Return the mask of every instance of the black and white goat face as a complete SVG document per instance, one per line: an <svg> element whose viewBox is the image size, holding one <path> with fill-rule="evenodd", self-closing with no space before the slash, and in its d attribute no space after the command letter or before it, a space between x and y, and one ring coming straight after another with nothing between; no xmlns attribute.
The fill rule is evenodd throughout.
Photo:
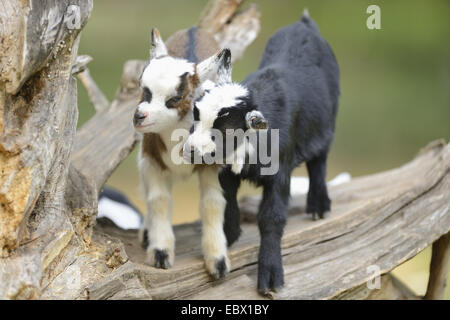
<svg viewBox="0 0 450 320"><path fill-rule="evenodd" d="M184 146L183 152L186 159L192 160L194 155L198 155L202 158L209 155L215 157L217 152L220 152L218 161L227 161L243 143L243 139L239 139L239 134L245 134L249 130L253 131L267 128L268 124L262 113L258 111L253 103L247 88L237 83L233 83L231 79L231 68L230 55L228 51L226 59L222 59L222 64L218 67L217 84L212 88L205 91L203 96L194 103L194 124L191 128L190 134ZM232 148L227 148L227 140L232 141Z"/></svg>
<svg viewBox="0 0 450 320"><path fill-rule="evenodd" d="M150 61L143 71L140 82L143 91L142 92L141 100L134 114L133 123L136 130L142 133L159 133L165 130L173 128L190 113L193 100L197 94L202 92L202 87L203 83L210 79L217 71L222 52L218 53L198 64L192 63L184 59L169 56L168 51L157 29L152 29L151 40Z"/></svg>

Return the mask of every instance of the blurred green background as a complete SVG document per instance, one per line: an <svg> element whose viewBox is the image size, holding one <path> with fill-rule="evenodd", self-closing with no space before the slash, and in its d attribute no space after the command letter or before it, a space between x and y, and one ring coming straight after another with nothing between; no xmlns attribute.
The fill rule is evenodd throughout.
<svg viewBox="0 0 450 320"><path fill-rule="evenodd" d="M427 143L438 138L450 139L450 2L446 0L417 1L405 0L388 1L340 0L281 0L252 0L259 6L261 13L261 30L257 39L247 50L243 59L234 64L233 80L240 81L257 68L262 52L269 37L278 29L299 19L306 6L335 53L341 70L341 87L342 93L335 140L329 157L328 180L343 171L348 171L354 176L365 175L399 166L408 161ZM153 26L157 26L166 40L175 31L195 24L207 0L95 0L93 13L82 34L79 54L89 54L95 59L89 66L92 75L107 97L112 100L118 86L124 62L130 59L148 59L149 32ZM123 191L145 212L145 205L140 194L136 160L137 148L118 168L107 183ZM197 219L198 190L196 178L192 178L185 183L178 184L174 190L175 204L173 222L178 223ZM427 282L430 248L395 270L394 274L403 280L418 294L424 294ZM79 82L79 127L95 113L83 87ZM381 9L381 30L369 30L366 26L366 8L371 4L378 4ZM302 168L296 170L295 175L306 175L306 171ZM254 192L250 187L244 186L241 193ZM447 286L446 299L450 298L450 286Z"/></svg>

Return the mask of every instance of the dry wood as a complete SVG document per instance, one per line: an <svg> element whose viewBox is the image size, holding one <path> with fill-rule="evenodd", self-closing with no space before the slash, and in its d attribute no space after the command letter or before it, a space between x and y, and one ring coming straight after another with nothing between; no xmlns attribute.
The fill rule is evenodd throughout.
<svg viewBox="0 0 450 320"><path fill-rule="evenodd" d="M399 168L370 176L358 178L348 183L330 188L330 195L333 201L332 213L328 219L314 222L305 213L305 196L299 196L292 199L288 223L282 243L286 285L274 298L283 299L376 298L388 297L395 298L416 298L396 282L392 284L381 279L381 291L367 289L366 282L386 273L414 256L450 230L450 144L446 145L441 141L429 145L411 162ZM176 226L177 254L174 267L169 270L157 269L144 265L145 253L136 240L136 232L120 230L110 225L99 224L96 231L119 239L123 242L128 261L100 280L94 282L86 288L88 296L92 299L105 299L126 296L136 298L169 299L185 298L194 299L261 299L256 290L257 255L259 238L256 224L244 222L242 238L230 250L229 256L232 263L232 271L225 279L218 282L212 281L204 268L200 247L200 223ZM259 201L259 197L246 197L241 202L241 208L246 215L254 215ZM134 297L126 283L132 281L131 289L139 287Z"/></svg>
<svg viewBox="0 0 450 320"><path fill-rule="evenodd" d="M202 14L199 21L199 27L203 28L213 34L216 40L219 44L221 48L229 48L232 53L232 62L241 58L246 47L252 43L258 34L260 29L260 14L259 10L255 4L250 4L246 9L238 10L242 4L244 0L211 0L205 10Z"/></svg>
<svg viewBox="0 0 450 320"><path fill-rule="evenodd" d="M428 285L426 293L423 299L430 300L443 299L446 285L447 281L447 275L449 271L450 251L450 232L449 234L444 235L433 243L432 250L432 256L430 266L430 273Z"/></svg>
<svg viewBox="0 0 450 320"><path fill-rule="evenodd" d="M244 0L210 0L206 6L200 17L199 21L198 26L208 31L212 34L216 34L221 31L224 26L231 21L233 16L236 12Z"/></svg>
<svg viewBox="0 0 450 320"><path fill-rule="evenodd" d="M76 61L72 68L72 74L76 74L86 89L88 96L96 111L99 112L106 110L110 105L110 103L105 96L101 91L92 77L91 77L89 69L87 68L87 64L93 60L91 56L83 55L77 57Z"/></svg>
<svg viewBox="0 0 450 320"><path fill-rule="evenodd" d="M57 266L54 261L69 243L81 243L76 226L70 222L65 196L71 151L78 117L76 80L70 74L77 55L80 29L86 24L92 9L92 1L79 0L71 1L37 1L1 0L0 5L1 40L0 59L0 156L0 255L0 298L39 298L42 286L52 274L67 267L68 261L62 261ZM67 21L69 4L78 6L79 26L74 29ZM68 250L72 253L79 252L81 247L77 245Z"/></svg>

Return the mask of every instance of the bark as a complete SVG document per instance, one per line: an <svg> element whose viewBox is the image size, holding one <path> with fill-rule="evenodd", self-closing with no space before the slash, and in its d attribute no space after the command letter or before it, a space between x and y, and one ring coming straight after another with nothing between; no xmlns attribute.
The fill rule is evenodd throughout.
<svg viewBox="0 0 450 320"><path fill-rule="evenodd" d="M430 272L428 285L426 295L425 293L424 299L429 300L444 299L444 294L446 286L447 280L447 275L449 270L450 250L450 232L449 234L444 235L435 242L433 243L432 250L432 256L430 266Z"/></svg>
<svg viewBox="0 0 450 320"><path fill-rule="evenodd" d="M126 261L122 242L105 236L93 234L97 211L97 197L106 179L135 146L138 138L131 125L132 114L137 104L140 91L137 83L145 61L129 61L125 64L120 86L113 102L109 103L92 78L86 66L90 57L77 57L79 34L86 23L92 10L92 0L0 0L0 144L0 298L18 298L85 297L86 290L79 289ZM72 75L77 73L86 88L97 113L76 133L76 126L78 118L76 81ZM257 35L253 29L251 37L242 37L241 45L234 42L237 58Z"/></svg>
<svg viewBox="0 0 450 320"><path fill-rule="evenodd" d="M80 30L86 23L92 9L92 1L27 1L1 0L0 7L5 8L0 13L1 36L0 65L1 72L0 81L0 246L2 258L0 262L0 298L32 298L40 296L42 284L52 271L51 265L60 252L71 241L76 242L74 226L69 222L65 194L71 153L78 115L76 81L71 76L71 69L76 57ZM73 13L71 5L78 11ZM64 268L66 264L62 263L60 267Z"/></svg>
<svg viewBox="0 0 450 320"><path fill-rule="evenodd" d="M368 176L357 178L348 183L330 188L330 196L333 202L331 215L326 220L314 221L305 213L305 196L296 196L291 200L288 223L282 241L282 250L286 286L272 297L276 299L419 299L401 283L389 275L389 271L408 260L450 231L450 145L438 140L426 147L415 159L399 168ZM144 264L145 252L137 242L137 231L124 231L107 222L98 223L94 234L121 240L124 245L120 250L122 263L99 279L93 279L85 288L85 294L76 298L105 299L130 298L135 299L261 299L256 290L256 279L259 236L254 218L260 201L260 197L244 197L239 202L244 217L242 237L228 250L232 268L225 280L218 282L211 279L204 266L200 245L201 225L197 223L176 226L176 258L174 268L167 270L155 269Z"/></svg>

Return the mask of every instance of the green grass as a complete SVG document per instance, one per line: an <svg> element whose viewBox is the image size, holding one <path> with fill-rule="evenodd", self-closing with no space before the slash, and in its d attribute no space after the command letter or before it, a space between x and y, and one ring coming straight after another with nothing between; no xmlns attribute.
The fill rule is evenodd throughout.
<svg viewBox="0 0 450 320"><path fill-rule="evenodd" d="M262 13L261 22L261 31L257 39L248 49L243 59L234 64L233 76L236 81L240 81L257 68L264 46L271 35L278 29L299 19L304 7L308 8L311 15L319 25L322 34L329 42L335 53L340 66L342 94L337 122L336 138L329 158L329 178L342 171L348 171L355 176L372 173L398 166L408 161L429 141L440 138L450 139L450 49L449 2L445 0L416 1L406 0L387 1L345 0L300 1L296 0L254 0L259 6ZM91 73L108 98L112 100L117 89L124 62L129 59L146 59L148 55L150 28L157 26L165 39L176 30L194 25L207 0L142 1L138 0L95 0L93 13L82 35L79 53L91 55L95 60L89 65ZM108 182L123 190L144 210L144 203L138 197L138 179L135 150L119 167ZM175 223L196 219L198 193L195 179L190 179L187 184L175 188ZM367 30L366 25L366 9L369 4L378 4L381 8L382 30ZM93 110L80 83L79 94L80 126L93 115ZM406 264L417 265L426 276L428 256L420 255ZM410 268L398 269L405 274L413 274Z"/></svg>

